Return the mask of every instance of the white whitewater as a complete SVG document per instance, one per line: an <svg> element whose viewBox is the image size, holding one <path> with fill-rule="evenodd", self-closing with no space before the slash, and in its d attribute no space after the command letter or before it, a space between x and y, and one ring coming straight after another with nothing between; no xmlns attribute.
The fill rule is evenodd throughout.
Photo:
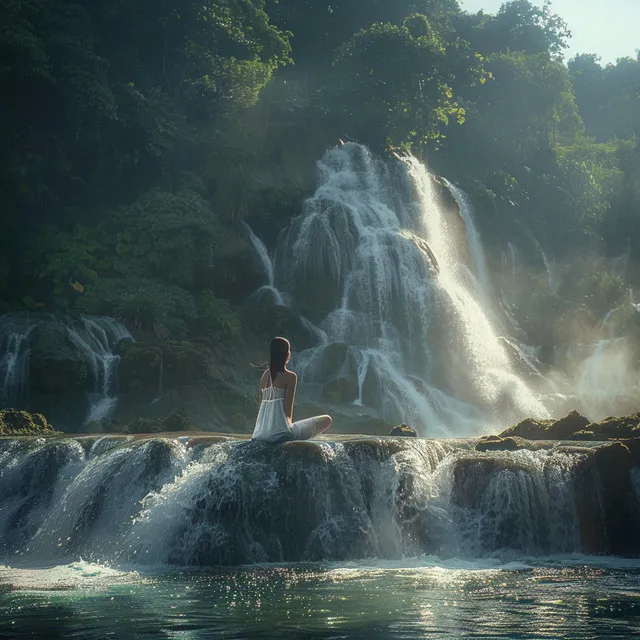
<svg viewBox="0 0 640 640"><path fill-rule="evenodd" d="M276 287L275 278L275 273L273 261L265 244L254 232L248 224L243 222L256 255L267 278L268 284L262 286L256 291L249 296L249 300L261 304L266 303L281 306L290 307L290 296L282 292ZM299 317L302 324L315 338L320 345L324 345L328 344L328 338L325 332L303 316Z"/></svg>
<svg viewBox="0 0 640 640"><path fill-rule="evenodd" d="M14 314L8 314L0 317L0 407L8 407L13 406L27 396L28 390L29 338L29 334L35 325L26 323L18 316Z"/></svg>
<svg viewBox="0 0 640 640"><path fill-rule="evenodd" d="M445 179L442 179L445 184L450 191L459 207L460 213L464 220L467 233L467 241L473 264L476 277L481 291L488 301L491 293L485 254L480 234L477 228L474 217L473 206L467 193L457 186Z"/></svg>
<svg viewBox="0 0 640 640"><path fill-rule="evenodd" d="M29 563L82 560L114 566L203 566L277 562L416 557L422 554L475 559L503 553L534 555L580 552L580 483L598 482L597 472L585 479L580 462L584 454L517 451L483 454L472 451L473 442L412 440L396 441L392 451L381 441L318 442L276 449L253 442L189 443L188 438L172 439L158 438L128 442L106 437L90 443L60 439L30 443L24 440L0 441L0 511L0 560L19 555ZM590 492L597 503L597 483Z"/></svg>
<svg viewBox="0 0 640 640"><path fill-rule="evenodd" d="M378 160L364 147L352 143L330 150L318 164L318 186L315 195L306 202L301 217L295 221L278 253L278 262L285 256L289 290L299 306L326 314L321 326L330 342L349 345L349 361L356 363L359 388L358 401L376 408L389 422L406 421L416 425L423 434L444 435L471 433L489 423L506 423L527 415L546 416L544 405L518 376L483 307L482 298L474 290L444 210L436 197L433 178L422 164L410 156L390 165ZM301 356L298 363L307 379L320 383L322 347ZM477 261L482 262L478 235L475 251Z"/></svg>
<svg viewBox="0 0 640 640"><path fill-rule="evenodd" d="M110 415L117 403L117 370L120 357L116 351L117 344L124 338L132 339L130 332L119 322L111 318L85 316L75 319L67 317L42 314L16 313L0 316L0 403L0 407L28 406L29 364L31 353L31 339L40 326L54 324L61 338L76 356L86 364L93 389L90 393L90 407L85 422L98 421ZM54 352L47 357L56 357Z"/></svg>
<svg viewBox="0 0 640 640"><path fill-rule="evenodd" d="M274 304L280 306L287 306L283 296L276 286L273 263L266 246L262 240L255 234L249 225L243 222L243 225L247 231L248 236L263 271L267 279L267 284L259 288L251 297L257 301L264 300L265 294L271 297Z"/></svg>

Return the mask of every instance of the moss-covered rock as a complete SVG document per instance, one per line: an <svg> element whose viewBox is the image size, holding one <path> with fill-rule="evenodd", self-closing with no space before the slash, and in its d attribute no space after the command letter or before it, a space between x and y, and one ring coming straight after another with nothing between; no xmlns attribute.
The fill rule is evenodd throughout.
<svg viewBox="0 0 640 640"><path fill-rule="evenodd" d="M565 417L556 421L527 418L520 423L502 432L499 437L520 437L532 440L563 440L602 441L613 439L640 438L640 413L635 413L627 416L607 418L599 422L591 422L577 411L573 411Z"/></svg>
<svg viewBox="0 0 640 640"><path fill-rule="evenodd" d="M595 439L602 440L613 438L627 438L640 437L640 413L635 413L627 416L617 417L609 417L599 422L589 424L586 429L594 433Z"/></svg>
<svg viewBox="0 0 640 640"><path fill-rule="evenodd" d="M583 430L590 424L590 420L578 412L574 410L565 417L556 421L546 429L545 433L548 439L561 440L571 439L574 433Z"/></svg>
<svg viewBox="0 0 640 640"><path fill-rule="evenodd" d="M44 415L38 413L34 414L25 411L10 409L5 409L0 411L0 435L52 435L56 433L52 426L49 425Z"/></svg>
<svg viewBox="0 0 640 640"><path fill-rule="evenodd" d="M179 409L172 412L162 421L162 430L169 432L174 431L179 432L192 430L193 426L190 417L184 410Z"/></svg>
<svg viewBox="0 0 640 640"><path fill-rule="evenodd" d="M193 425L190 417L184 409L178 409L173 411L163 418L155 417L140 417L136 418L125 425L109 420L102 420L103 431L108 432L132 434L146 434L168 432L185 432L193 429Z"/></svg>
<svg viewBox="0 0 640 640"><path fill-rule="evenodd" d="M476 446L476 450L481 452L492 451L514 451L522 448L526 448L526 441L520 438L512 437L503 438L498 436L492 436L482 440Z"/></svg>
<svg viewBox="0 0 640 640"><path fill-rule="evenodd" d="M515 436L527 439L533 440L548 439L547 428L554 423L552 420L539 420L532 418L527 418L499 434L501 438L513 437Z"/></svg>
<svg viewBox="0 0 640 640"><path fill-rule="evenodd" d="M394 427L390 430L389 436L398 437L410 437L417 438L418 434L414 428L406 424L402 424Z"/></svg>

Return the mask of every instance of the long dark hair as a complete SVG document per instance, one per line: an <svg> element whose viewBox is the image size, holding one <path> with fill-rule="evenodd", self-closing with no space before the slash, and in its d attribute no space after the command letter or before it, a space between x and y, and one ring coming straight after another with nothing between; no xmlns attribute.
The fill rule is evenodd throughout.
<svg viewBox="0 0 640 640"><path fill-rule="evenodd" d="M278 372L284 371L290 352L290 344L288 340L282 337L275 337L270 344L270 356L269 367L272 385Z"/></svg>

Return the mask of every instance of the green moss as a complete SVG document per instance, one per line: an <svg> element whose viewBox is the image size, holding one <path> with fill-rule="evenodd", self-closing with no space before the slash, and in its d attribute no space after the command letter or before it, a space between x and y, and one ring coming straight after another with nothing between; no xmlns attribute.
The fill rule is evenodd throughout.
<svg viewBox="0 0 640 640"><path fill-rule="evenodd" d="M176 410L169 414L162 422L162 431L188 431L192 429L192 424L191 419L184 410Z"/></svg>
<svg viewBox="0 0 640 640"><path fill-rule="evenodd" d="M49 425L44 415L38 413L34 414L24 411L9 409L0 410L0 435L53 435L57 432Z"/></svg>
<svg viewBox="0 0 640 640"><path fill-rule="evenodd" d="M133 434L156 433L162 432L162 423L159 419L151 418L138 418L125 427L124 432Z"/></svg>
<svg viewBox="0 0 640 640"><path fill-rule="evenodd" d="M417 433L415 429L410 426L405 424L401 424L392 428L389 434L390 436L399 437L417 437Z"/></svg>

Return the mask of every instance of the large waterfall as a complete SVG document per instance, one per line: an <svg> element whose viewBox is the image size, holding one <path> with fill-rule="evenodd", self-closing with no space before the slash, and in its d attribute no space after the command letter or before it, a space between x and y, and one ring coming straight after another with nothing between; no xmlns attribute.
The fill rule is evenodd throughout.
<svg viewBox="0 0 640 640"><path fill-rule="evenodd" d="M131 437L96 436L73 439L20 439L0 441L0 547L5 555L20 555L30 562L65 561L76 558L105 563L193 566L273 561L340 560L370 557L393 558L423 554L475 558L498 553L529 554L618 551L610 506L602 492L601 477L589 461L590 451L521 451L509 453L477 453L473 441L392 439L355 439L333 442L300 442L274 447L255 442L196 437L135 440Z"/></svg>
<svg viewBox="0 0 640 640"><path fill-rule="evenodd" d="M118 362L117 346L120 340L131 337L129 331L119 322L111 318L86 316L74 318L44 314L16 313L0 316L0 407L29 407L37 411L41 409L37 401L33 403L29 392L41 387L46 396L55 396L65 387L86 397L86 411L81 420L85 423L98 421L109 415L115 405L117 397L117 386L116 382ZM60 402L69 401L64 397L59 397Z"/></svg>
<svg viewBox="0 0 640 640"><path fill-rule="evenodd" d="M361 145L350 143L328 151L318 165L318 186L315 195L306 202L303 212L287 231L278 248L275 274L280 288L288 292L296 305L328 335L324 344L297 355L296 364L306 382L336 391L341 400L373 406L388 422L410 421L425 435L469 434L490 424L505 423L527 415L545 416L547 411L536 395L517 374L496 329L488 303L488 280L480 239L462 191L451 189L464 212L444 205L438 193L438 182L419 161L409 156L392 163L382 162ZM327 360L340 360L328 368Z"/></svg>

